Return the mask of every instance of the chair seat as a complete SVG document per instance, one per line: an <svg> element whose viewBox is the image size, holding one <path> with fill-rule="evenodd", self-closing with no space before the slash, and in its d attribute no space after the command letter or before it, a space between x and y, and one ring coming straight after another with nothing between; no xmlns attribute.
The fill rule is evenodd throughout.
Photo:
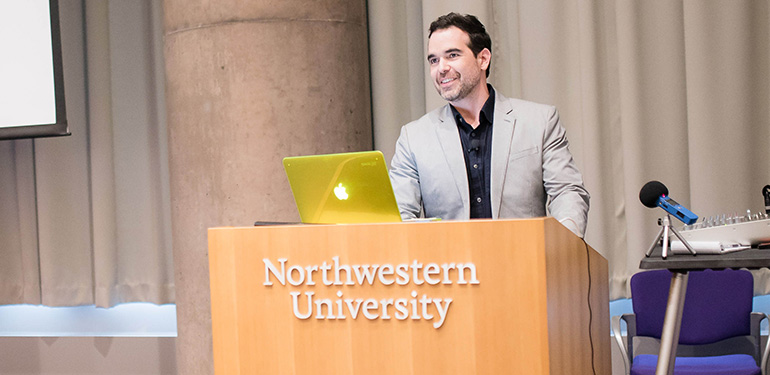
<svg viewBox="0 0 770 375"><path fill-rule="evenodd" d="M674 375L760 375L761 371L752 356L743 354L730 355L706 357L677 357L675 363ZM655 373L658 355L639 355L634 358L632 367L630 373L632 375L649 375Z"/></svg>

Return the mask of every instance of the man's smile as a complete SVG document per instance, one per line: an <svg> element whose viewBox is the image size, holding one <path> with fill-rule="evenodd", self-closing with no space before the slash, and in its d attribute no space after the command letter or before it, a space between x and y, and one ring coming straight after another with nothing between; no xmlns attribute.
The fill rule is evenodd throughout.
<svg viewBox="0 0 770 375"><path fill-rule="evenodd" d="M453 78L444 78L441 80L439 81L440 85L444 86L458 79L455 77Z"/></svg>

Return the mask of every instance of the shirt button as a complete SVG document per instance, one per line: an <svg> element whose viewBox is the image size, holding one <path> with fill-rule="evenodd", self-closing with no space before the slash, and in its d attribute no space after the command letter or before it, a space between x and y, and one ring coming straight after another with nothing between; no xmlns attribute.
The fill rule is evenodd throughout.
<svg viewBox="0 0 770 375"><path fill-rule="evenodd" d="M471 137L475 137L476 135L476 133L474 132L472 132L470 133Z"/></svg>
<svg viewBox="0 0 770 375"><path fill-rule="evenodd" d="M478 203L481 203L482 199L481 197L477 197L476 200Z"/></svg>
<svg viewBox="0 0 770 375"><path fill-rule="evenodd" d="M473 167L474 169L478 169L478 164L474 164Z"/></svg>

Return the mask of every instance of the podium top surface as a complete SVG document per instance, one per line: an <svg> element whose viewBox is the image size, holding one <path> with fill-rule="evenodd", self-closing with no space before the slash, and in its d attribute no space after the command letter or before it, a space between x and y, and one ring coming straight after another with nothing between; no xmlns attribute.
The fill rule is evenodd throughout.
<svg viewBox="0 0 770 375"><path fill-rule="evenodd" d="M553 221L558 222L554 217L537 217L535 218L490 219L451 220L440 220L418 219L399 222L363 223L354 223L324 224L310 223L292 222L270 221L255 221L253 226L225 226L211 227L208 229L229 229L238 228L271 227L285 227L289 226L296 227L309 227L330 226L334 227L349 226L396 225L428 224L435 225L439 225L463 223L478 223L489 222L493 223L508 222L536 222Z"/></svg>

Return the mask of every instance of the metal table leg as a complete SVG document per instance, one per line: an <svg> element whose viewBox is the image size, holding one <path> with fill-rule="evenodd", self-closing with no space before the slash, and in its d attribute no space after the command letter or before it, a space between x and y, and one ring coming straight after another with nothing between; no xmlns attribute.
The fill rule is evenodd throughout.
<svg viewBox="0 0 770 375"><path fill-rule="evenodd" d="M685 297L688 279L688 271L672 271L672 278L662 332L660 349L655 375L673 375L675 361L679 338L682 317L682 313Z"/></svg>

